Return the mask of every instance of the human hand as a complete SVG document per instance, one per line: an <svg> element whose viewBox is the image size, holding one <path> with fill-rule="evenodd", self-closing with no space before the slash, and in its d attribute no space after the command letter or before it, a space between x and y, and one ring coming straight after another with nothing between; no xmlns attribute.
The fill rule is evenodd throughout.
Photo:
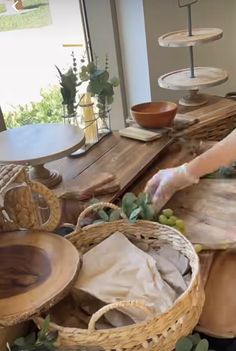
<svg viewBox="0 0 236 351"><path fill-rule="evenodd" d="M146 186L145 190L151 197L152 201L155 206L158 213L164 205L168 202L175 192L191 185L198 183L199 179L191 174L189 172L186 164L178 167L161 170L152 177L148 182Z"/></svg>

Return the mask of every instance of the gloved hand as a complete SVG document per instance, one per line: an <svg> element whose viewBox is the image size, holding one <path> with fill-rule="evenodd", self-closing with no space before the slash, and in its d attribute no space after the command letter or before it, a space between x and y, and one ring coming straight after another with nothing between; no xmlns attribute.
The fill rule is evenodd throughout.
<svg viewBox="0 0 236 351"><path fill-rule="evenodd" d="M151 196L153 204L155 204L156 210L158 213L163 207L177 191L194 184L198 183L199 179L193 175L188 171L187 164L174 168L165 169L160 171L153 176L148 182L146 186L145 191Z"/></svg>

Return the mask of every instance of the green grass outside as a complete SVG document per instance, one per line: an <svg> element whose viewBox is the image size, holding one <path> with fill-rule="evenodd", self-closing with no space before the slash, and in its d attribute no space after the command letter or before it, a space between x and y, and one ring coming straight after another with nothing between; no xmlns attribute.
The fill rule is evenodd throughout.
<svg viewBox="0 0 236 351"><path fill-rule="evenodd" d="M24 0L23 3L24 9L32 9L32 11L20 14L1 16L0 27L0 32L21 29L32 28L36 28L46 26L51 23L51 18L48 0ZM1 6L0 11L1 13Z"/></svg>
<svg viewBox="0 0 236 351"><path fill-rule="evenodd" d="M0 4L0 14L5 12L6 10L5 5L4 4Z"/></svg>

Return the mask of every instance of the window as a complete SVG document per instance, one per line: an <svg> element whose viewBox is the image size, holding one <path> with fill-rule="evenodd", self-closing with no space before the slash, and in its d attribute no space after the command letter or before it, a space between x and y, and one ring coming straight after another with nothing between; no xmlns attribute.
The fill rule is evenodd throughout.
<svg viewBox="0 0 236 351"><path fill-rule="evenodd" d="M35 122L47 122L60 120L60 98L58 74L55 65L62 69L69 67L72 63L71 52L74 51L76 57L80 58L86 48L80 4L78 0L26 0L18 1L17 5L17 9L13 9L14 1L8 0L0 0L0 39L1 43L0 86L0 105L6 120L7 125L17 126L17 116L16 111L21 114L21 123L26 124L31 123L33 118ZM35 104L40 101L43 101L38 109ZM11 115L12 121L7 120ZM31 116L27 113L32 110ZM27 103L28 107L24 107Z"/></svg>

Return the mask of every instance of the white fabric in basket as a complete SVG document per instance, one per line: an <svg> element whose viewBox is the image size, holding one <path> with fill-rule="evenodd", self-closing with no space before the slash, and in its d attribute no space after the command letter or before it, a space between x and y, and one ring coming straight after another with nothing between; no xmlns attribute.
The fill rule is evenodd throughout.
<svg viewBox="0 0 236 351"><path fill-rule="evenodd" d="M178 295L162 278L156 267L156 261L148 254L144 252L131 243L122 233L117 232L112 235L86 253L83 257L83 265L77 281L75 285L75 289L81 290L107 303L128 300L140 300L146 305L153 308L158 313L162 313L168 309L173 303ZM124 312L136 322L142 321L146 315L140 311L128 310Z"/></svg>

